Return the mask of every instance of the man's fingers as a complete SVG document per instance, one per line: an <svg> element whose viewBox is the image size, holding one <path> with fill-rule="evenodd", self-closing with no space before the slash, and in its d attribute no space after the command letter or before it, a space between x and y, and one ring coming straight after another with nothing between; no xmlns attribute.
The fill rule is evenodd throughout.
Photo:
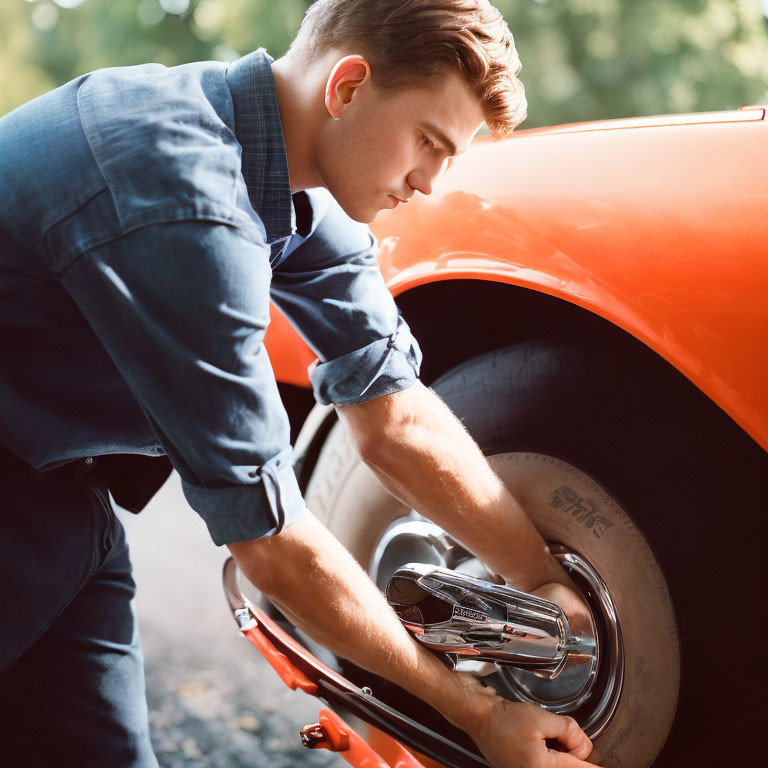
<svg viewBox="0 0 768 768"><path fill-rule="evenodd" d="M547 721L545 734L545 738L557 739L565 748L568 754L579 760L586 759L592 750L592 744L573 718L565 716L554 715ZM570 765L568 762L562 765Z"/></svg>

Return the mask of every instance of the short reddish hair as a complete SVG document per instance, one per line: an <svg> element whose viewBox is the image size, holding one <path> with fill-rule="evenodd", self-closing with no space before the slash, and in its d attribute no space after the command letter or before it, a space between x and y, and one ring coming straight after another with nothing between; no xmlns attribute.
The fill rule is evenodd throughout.
<svg viewBox="0 0 768 768"><path fill-rule="evenodd" d="M506 136L525 119L527 106L524 88L517 76L521 66L512 35L501 13L486 0L317 0L308 10L290 50L311 62L331 49L354 49L369 60L374 84L383 88L405 87L438 77L452 70L460 73L479 100L489 129L494 136Z"/></svg>

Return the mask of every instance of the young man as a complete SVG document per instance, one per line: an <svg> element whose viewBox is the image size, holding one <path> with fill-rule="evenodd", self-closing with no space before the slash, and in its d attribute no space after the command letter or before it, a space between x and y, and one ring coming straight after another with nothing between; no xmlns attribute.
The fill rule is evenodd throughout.
<svg viewBox="0 0 768 768"><path fill-rule="evenodd" d="M315 348L320 361L310 374L318 401L335 403L362 457L393 492L461 540L512 585L557 599L569 612L582 609L567 577L457 420L416 378L421 354L377 272L374 241L363 223L430 187L454 155L463 152L484 120L495 134L509 133L522 118L525 105L513 41L502 18L485 0L321 0L311 8L287 57L274 62L261 50L232 64L203 63L168 69L154 65L99 71L80 78L0 119L0 326L3 330L0 430L4 491L0 549L0 697L5 745L24 746L26 765L54 758L59 765L156 766L148 740L140 646L131 607L133 585L123 532L108 503L107 487L123 505L140 509L165 475L144 457L167 455L180 475L188 502L204 518L216 544L227 544L245 575L309 634L336 652L417 694L470 734L495 766L579 766L592 747L573 720L505 701L474 680L448 671L432 654L413 642L363 571L305 507L292 472L287 420L262 343L272 297ZM559 740L564 752L547 749L545 739Z"/></svg>

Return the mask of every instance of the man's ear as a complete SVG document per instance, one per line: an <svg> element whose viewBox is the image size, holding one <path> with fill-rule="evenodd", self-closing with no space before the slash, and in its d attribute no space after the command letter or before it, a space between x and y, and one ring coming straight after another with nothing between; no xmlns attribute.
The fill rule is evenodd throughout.
<svg viewBox="0 0 768 768"><path fill-rule="evenodd" d="M371 70L368 61L360 55L349 55L340 59L333 67L327 79L325 94L325 105L331 117L337 119L344 113L356 94L359 87L371 81Z"/></svg>

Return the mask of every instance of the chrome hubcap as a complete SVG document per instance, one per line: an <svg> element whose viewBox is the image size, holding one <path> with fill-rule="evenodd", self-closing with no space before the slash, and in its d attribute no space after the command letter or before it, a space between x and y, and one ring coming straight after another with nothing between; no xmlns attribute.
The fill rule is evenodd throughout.
<svg viewBox="0 0 768 768"><path fill-rule="evenodd" d="M568 661L554 678L549 674L502 664L483 662L460 661L457 669L484 677L486 682L507 698L536 704L553 712L573 715L591 738L598 736L608 724L618 704L622 684L624 663L621 630L614 604L607 586L585 558L561 544L551 543L550 548L585 594L592 614L591 627L581 628L580 633L594 638L594 653L569 656ZM372 577L382 591L396 570L407 563L426 563L440 566L490 581L490 575L481 562L437 526L413 512L408 516L395 521L388 527L377 546L372 559L370 571Z"/></svg>

